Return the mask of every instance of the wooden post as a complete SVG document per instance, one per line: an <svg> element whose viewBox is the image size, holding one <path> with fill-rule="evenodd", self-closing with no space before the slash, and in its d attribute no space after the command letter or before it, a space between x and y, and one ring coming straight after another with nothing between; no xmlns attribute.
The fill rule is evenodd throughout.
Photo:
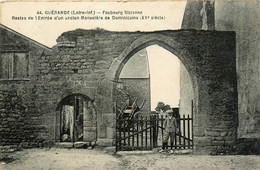
<svg viewBox="0 0 260 170"><path fill-rule="evenodd" d="M133 125L132 130L132 145L134 148L134 121L129 119L128 120L128 121L132 121L132 127Z"/></svg>
<svg viewBox="0 0 260 170"><path fill-rule="evenodd" d="M122 123L122 119L120 117L118 121L119 125L119 142L118 140L119 144L119 148L121 151L121 133Z"/></svg>
<svg viewBox="0 0 260 170"><path fill-rule="evenodd" d="M174 146L176 150L177 147L177 130L176 130L177 128L176 126L175 132L176 132L175 135ZM178 119L176 117L176 122L178 122Z"/></svg>
<svg viewBox="0 0 260 170"><path fill-rule="evenodd" d="M155 148L157 144L156 135L156 116L153 115L153 120L152 118L153 126L153 147Z"/></svg>
<svg viewBox="0 0 260 170"><path fill-rule="evenodd" d="M193 124L193 118L194 120L193 111L193 106L194 108L193 103L193 99L191 102L192 106L191 107L191 111L192 125L192 148L194 144L193 140L194 138Z"/></svg>
<svg viewBox="0 0 260 170"><path fill-rule="evenodd" d="M159 115L156 115L157 122L156 123L157 130L156 131L157 135L156 133L156 144L158 148L158 142L159 128Z"/></svg>
<svg viewBox="0 0 260 170"><path fill-rule="evenodd" d="M64 105L61 106L60 115L60 127L59 131L60 129L59 141L62 142L62 139L61 141L63 133L63 128L62 130L63 126L64 112Z"/></svg>
<svg viewBox="0 0 260 170"><path fill-rule="evenodd" d="M185 134L186 129L185 122L185 113L183 116L183 129L184 143L184 150L186 146L185 147L186 143L186 138L185 140L186 136L186 132Z"/></svg>
<svg viewBox="0 0 260 170"><path fill-rule="evenodd" d="M182 144L181 139L181 134L182 136L181 131L181 121L182 119L180 117L180 121L179 134L179 148L181 148L181 142Z"/></svg>
<svg viewBox="0 0 260 170"><path fill-rule="evenodd" d="M116 143L115 141L116 149L116 153L118 150L117 146L119 145L117 145L118 139L118 133L117 135L118 127L118 116L117 107L117 103L116 100L114 104L116 115ZM85 102L82 104L84 105L83 108L83 113L84 111Z"/></svg>
<svg viewBox="0 0 260 170"><path fill-rule="evenodd" d="M144 120L143 122L143 116L141 116L141 146L143 149L143 124Z"/></svg>
<svg viewBox="0 0 260 170"><path fill-rule="evenodd" d="M137 123L137 147L139 147L139 119L138 117L136 121Z"/></svg>
<svg viewBox="0 0 260 170"><path fill-rule="evenodd" d="M124 123L123 124L124 133L123 131L124 142L124 146L126 146L126 137L125 139L126 135L126 120L123 120Z"/></svg>
<svg viewBox="0 0 260 170"><path fill-rule="evenodd" d="M128 146L130 146L130 127L127 128L128 136ZM129 122L128 120L125 121L128 121L128 124L126 125L129 125Z"/></svg>
<svg viewBox="0 0 260 170"><path fill-rule="evenodd" d="M190 148L190 118L188 113L188 148Z"/></svg>
<svg viewBox="0 0 260 170"><path fill-rule="evenodd" d="M152 138L153 134L152 133L152 124L151 115L150 117L150 146L151 150L153 145L151 144L153 143Z"/></svg>
<svg viewBox="0 0 260 170"><path fill-rule="evenodd" d="M147 117L146 115L145 124L145 130L146 128L145 132L146 136L145 134L145 145L147 149L147 130L148 132L147 125Z"/></svg>
<svg viewBox="0 0 260 170"><path fill-rule="evenodd" d="M164 129L163 124L163 116L161 114L161 124L162 138L162 143L163 145L164 136L163 131L164 131L163 127Z"/></svg>

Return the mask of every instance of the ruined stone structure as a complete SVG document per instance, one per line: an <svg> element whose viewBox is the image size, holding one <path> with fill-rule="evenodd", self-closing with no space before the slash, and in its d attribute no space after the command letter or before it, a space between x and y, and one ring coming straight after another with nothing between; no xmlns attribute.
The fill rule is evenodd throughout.
<svg viewBox="0 0 260 170"><path fill-rule="evenodd" d="M246 138L260 138L260 77L260 48L259 44L260 32L260 5L259 1L243 2L236 2L230 3L220 2L216 1L215 6L215 29L221 31L236 31L236 54L238 81L238 101L239 105L238 109L239 117L239 124L238 133L239 137Z"/></svg>
<svg viewBox="0 0 260 170"><path fill-rule="evenodd" d="M254 152L259 153L260 122L260 90L259 67L260 55L259 50L260 22L260 5L259 1L232 1L228 2L222 1L213 1L206 0L201 2L188 1L186 7L182 25L182 29L210 30L227 31L236 31L236 65L238 86L238 118L239 118L238 135L239 141L243 141L241 145L245 145L246 150L251 150ZM185 80L181 80L182 91L186 92L192 90L191 86ZM193 98L192 97L191 93L181 93L181 100ZM181 79L185 79L188 73L185 69L181 69Z"/></svg>
<svg viewBox="0 0 260 170"><path fill-rule="evenodd" d="M205 154L214 153L224 142L226 146L233 146L237 138L238 117L237 112L237 86L235 52L235 32L183 30L148 32L111 32L99 29L93 30L76 30L63 33L57 40L57 45L50 49L23 36L1 25L1 39L4 35L8 41L1 41L1 58L7 53L12 53L11 49L5 50L3 46L27 47L29 65L26 79L10 77L0 80L0 85L2 96L7 95L9 98L1 97L1 115L4 119L1 123L1 145L8 145L12 144L19 145L39 146L47 142L62 142L62 133L69 133L71 139L72 137L81 140L81 136L75 137L76 134L81 134L80 130L75 133L70 130L67 123L62 121L64 115L72 115L76 121L81 122L78 127L83 129L83 136L82 140L91 144L102 146L112 146L115 139L115 95L120 73L127 62L136 52L148 46L156 44L168 50L178 57L185 67L190 75L194 94L194 145L196 154L204 153ZM62 109L75 110L76 116ZM64 135L64 142L70 139ZM20 131L27 134L20 136ZM60 127L64 127L62 132Z"/></svg>

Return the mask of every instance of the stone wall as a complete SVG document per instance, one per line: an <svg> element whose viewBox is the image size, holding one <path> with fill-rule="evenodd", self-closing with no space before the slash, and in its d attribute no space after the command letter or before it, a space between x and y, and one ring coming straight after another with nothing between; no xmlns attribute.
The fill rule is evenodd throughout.
<svg viewBox="0 0 260 170"><path fill-rule="evenodd" d="M236 31L236 63L238 87L238 109L239 119L238 136L244 138L260 138L260 85L259 80L260 70L259 36L260 24L260 4L258 0L245 2L239 1L237 2L233 1L229 2L223 1L210 1L207 0L198 2L192 1L187 2L182 27L183 29L212 30L211 28L220 31ZM211 8L203 8L205 3L213 5Z"/></svg>
<svg viewBox="0 0 260 170"><path fill-rule="evenodd" d="M237 107L236 78L234 78L235 73L235 55L234 51L235 46L231 39L235 35L231 33L216 36L216 37L212 39L213 32L208 32L186 31L170 31L168 32L163 32L163 35L159 33L156 36L152 34L139 38L128 47L125 50L119 57L115 58L106 75L106 77L110 82L110 86L111 90L118 74L128 59L134 53L139 50L152 44L158 44L178 56L189 72L193 83L195 104L194 126L195 138L195 153L209 153L218 147L223 145L226 140L229 145L233 143L236 137L237 119ZM106 80L103 86L108 87L109 81ZM219 94L224 97L218 98ZM215 56L223 56L219 58ZM202 37L198 36L199 33ZM222 58L226 60L225 62Z"/></svg>
<svg viewBox="0 0 260 170"><path fill-rule="evenodd" d="M239 124L238 133L239 137L246 138L260 138L260 68L260 48L259 44L260 32L260 5L259 1L255 0L256 1L244 2L220 2L216 1L215 6L215 18L216 30L225 31L236 31L236 40L237 46L236 50L237 58L238 88L238 102Z"/></svg>
<svg viewBox="0 0 260 170"><path fill-rule="evenodd" d="M50 54L51 50L44 46L32 40L17 33L12 30L6 29L1 26L0 31L1 36L0 47L0 57L2 53L25 52L29 55L29 65L28 76L27 78L5 79L0 79L0 116L1 114L0 131L1 135L0 142L0 146L7 145L15 145L15 147L20 145L23 147L35 147L42 146L42 144L48 135L48 131L47 130L42 123L41 113L37 109L35 101L36 101L36 97L35 93L37 88L36 84L37 78L37 60L40 56L44 56Z"/></svg>
<svg viewBox="0 0 260 170"><path fill-rule="evenodd" d="M32 147L38 147L40 142L43 142L39 140L41 139L36 139L37 133L41 132L42 129L44 133L44 129L38 128L36 127L42 123L39 120L38 114L34 114L30 113L31 108L27 107L22 100L21 96L18 96L16 90L12 90L4 91L1 90L0 95L0 103L1 113L0 111L1 118L0 127L1 125L0 131L1 141L0 146L7 145L13 145L17 146L22 145L26 145Z"/></svg>
<svg viewBox="0 0 260 170"><path fill-rule="evenodd" d="M93 103L96 112L97 124L97 144L104 146L112 145L115 138L115 123L116 125L114 102L114 97L120 72L129 59L138 51L148 46L156 44L168 50L177 56L184 65L189 73L193 85L194 97L194 137L195 153L200 154L209 154L224 143L231 146L236 138L237 122L237 98L235 56L235 34L231 32L203 31L187 30L148 32L112 32L98 29L96 30L77 30L64 33L57 39L57 44L53 49L52 55L46 55L44 52L37 56L32 64L35 68L31 81L27 82L21 87L16 81L12 84L5 84L5 88L9 88L13 86L18 89L23 89L21 92L17 93L19 97L28 87L28 93L22 99L29 108L30 101L35 109L34 115L30 115L31 121L35 116L39 122L39 126L45 130L38 133L35 127L34 129L37 135L34 139L41 137L42 140L51 141L58 141L57 134L57 130L59 130L57 116L60 112L57 109L58 104L64 97L74 94L81 94L86 96L95 103Z"/></svg>

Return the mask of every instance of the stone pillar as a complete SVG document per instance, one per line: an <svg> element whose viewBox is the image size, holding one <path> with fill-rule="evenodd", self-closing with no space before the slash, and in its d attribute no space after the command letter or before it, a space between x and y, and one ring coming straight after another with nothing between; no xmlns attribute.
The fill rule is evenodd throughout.
<svg viewBox="0 0 260 170"><path fill-rule="evenodd" d="M92 102L90 101L84 101L83 108L83 122L84 120L83 127L83 141L86 142L95 142L96 140L96 136L97 130L96 125L95 121L96 122L95 110Z"/></svg>
<svg viewBox="0 0 260 170"><path fill-rule="evenodd" d="M113 88L115 88L115 85L113 81L109 81L109 80L104 79L99 83L98 92L95 100L97 105L97 132L98 133L97 140L97 144L100 146L110 146L113 144L115 128L115 123L113 122L116 122L115 117L113 99Z"/></svg>

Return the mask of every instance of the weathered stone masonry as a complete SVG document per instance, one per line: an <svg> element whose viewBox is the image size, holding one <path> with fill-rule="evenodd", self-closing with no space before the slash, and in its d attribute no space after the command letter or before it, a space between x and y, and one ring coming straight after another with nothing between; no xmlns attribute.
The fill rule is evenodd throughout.
<svg viewBox="0 0 260 170"><path fill-rule="evenodd" d="M51 50L45 46L38 43L20 34L1 25L0 32L0 55L7 53L22 52L26 53L30 56L28 61L29 65L29 77L20 79L1 79L0 82L0 145L11 145L27 147L36 147L41 146L44 140L46 140L46 134L48 134L47 130L44 126L41 119L42 115L38 110L35 101L36 97L36 84L38 71L37 66L37 61L40 55L47 55L51 53Z"/></svg>
<svg viewBox="0 0 260 170"><path fill-rule="evenodd" d="M238 112L239 124L238 128L239 148L244 147L242 150L251 150L251 153L259 153L260 141L260 115L259 117L260 109L260 94L259 63L260 56L259 49L260 23L259 25L260 13L259 9L260 5L259 0L245 1L225 1L205 0L201 1L187 1L181 29L211 30L224 31L236 31L236 60L237 78L238 100ZM181 98L189 98L193 97L188 93L184 93L193 89L189 86L181 86L182 87L181 91L182 92ZM183 68L180 75L181 79L185 77L188 73Z"/></svg>
<svg viewBox="0 0 260 170"><path fill-rule="evenodd" d="M37 126L44 128L40 131L35 128L30 129L30 133L37 135L31 140L25 138L29 143L32 141L48 141L59 142L59 137L57 131L59 127L59 122L57 116L60 113L56 109L59 103L63 98L72 94L82 94L89 97L94 103L96 114L97 127L90 127L91 131L96 134L96 139L91 142L104 146L112 145L115 138L115 124L114 99L116 84L123 66L134 53L150 45L157 44L177 55L188 71L191 77L193 86L195 102L194 129L195 153L199 154L202 153L206 154L210 153L224 145L232 145L236 139L237 127L237 98L236 75L235 52L235 36L234 32L201 31L189 30L166 31L150 32L111 32L103 30L76 30L64 33L57 39L57 45L53 47L53 54L41 53L35 61L34 59L35 69L33 75L35 74L35 81L29 81L30 86L35 87L34 91L25 96L20 96L23 106L32 101L35 112L33 116L28 114L30 118L37 118L38 121ZM8 81L8 85L2 82L1 86L10 87L12 82L17 87L18 82L13 82ZM3 140L2 138L1 145L8 145ZM34 128L34 123L26 122Z"/></svg>

